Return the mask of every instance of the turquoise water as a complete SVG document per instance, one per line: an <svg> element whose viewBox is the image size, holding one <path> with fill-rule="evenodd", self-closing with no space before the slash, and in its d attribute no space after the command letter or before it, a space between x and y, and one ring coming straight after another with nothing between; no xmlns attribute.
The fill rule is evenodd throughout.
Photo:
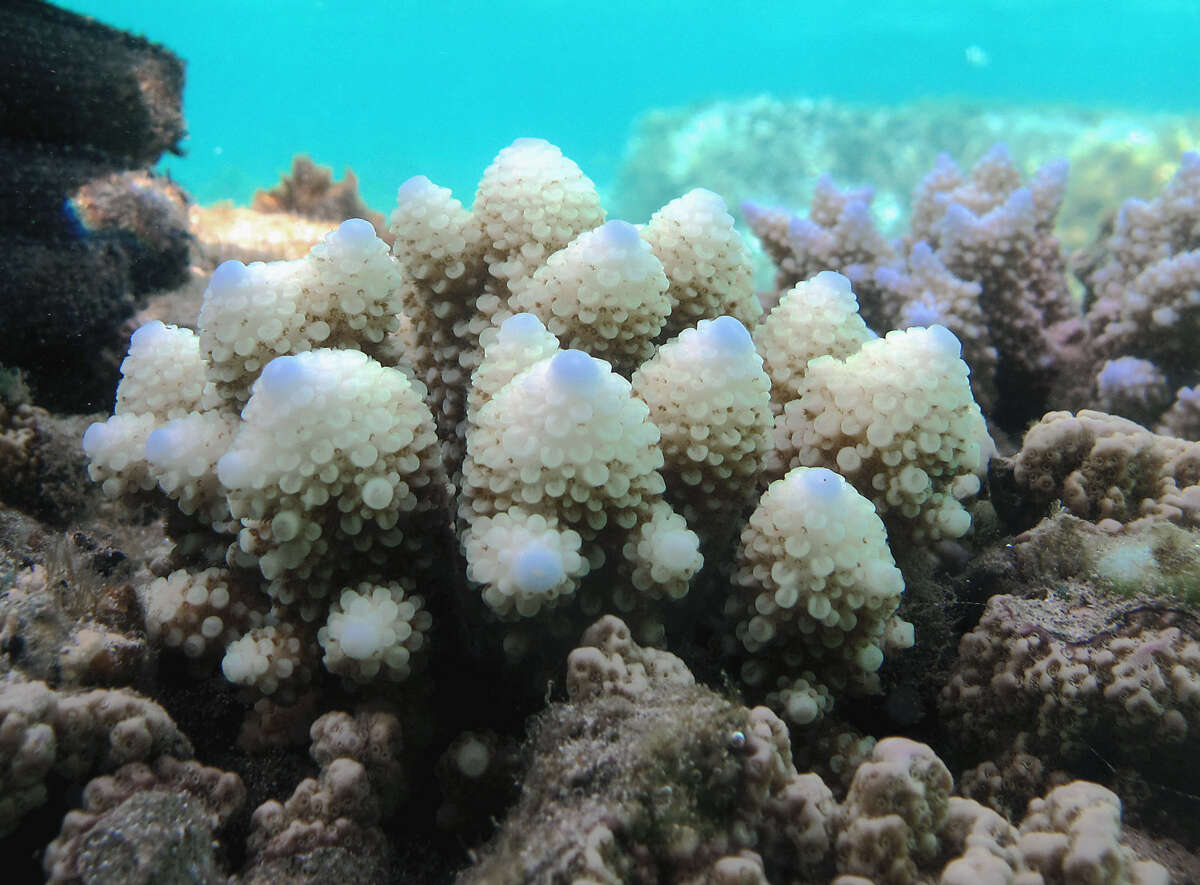
<svg viewBox="0 0 1200 885"><path fill-rule="evenodd" d="M159 0L73 0L60 4L166 44L188 61L186 158L167 157L162 164L203 203L224 199L245 205L256 188L273 184L299 151L326 165L355 168L368 203L387 211L399 183L418 171L451 188L468 204L479 174L493 155L516 136L537 135L555 142L604 188L616 172L635 117L645 109L770 92L780 96L826 96L849 101L880 102L947 96L1026 102L1067 102L1188 111L1200 110L1200 83L1194 62L1200 41L1200 3L1172 0L1113 2L1019 2L1015 0L913 0L909 2L659 2L387 3L374 0L212 0L167 4Z"/></svg>

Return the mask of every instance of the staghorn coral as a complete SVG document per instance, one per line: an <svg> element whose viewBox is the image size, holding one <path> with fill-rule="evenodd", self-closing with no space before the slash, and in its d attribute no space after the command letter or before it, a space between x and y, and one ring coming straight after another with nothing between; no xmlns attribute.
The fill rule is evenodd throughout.
<svg viewBox="0 0 1200 885"><path fill-rule="evenodd" d="M1042 412L1060 371L1059 329L1078 322L1079 312L1068 294L1064 258L1053 230L1066 182L1066 162L1051 162L1036 172L1026 185L1003 145L995 145L965 176L945 154L915 190L909 233L893 242L883 239L869 211L870 190L839 192L828 177L818 181L807 219L749 204L743 208L748 222L780 269L775 284L778 294L816 271L835 270L849 277L860 297L864 318L876 330L943 324L965 342L964 358L971 368L973 393L988 416L1005 427L1016 427Z"/></svg>
<svg viewBox="0 0 1200 885"><path fill-rule="evenodd" d="M781 208L767 208L751 202L742 203L742 212L752 231L760 238L767 253L778 268L774 283L776 292L781 293L823 271L836 270L848 277L860 295L864 317L869 325L877 329L887 324L887 317L875 279L878 269L894 264L897 259L896 247L879 232L870 210L874 194L870 188L840 192L828 175L819 178L814 187L808 218L798 217Z"/></svg>
<svg viewBox="0 0 1200 885"><path fill-rule="evenodd" d="M1162 415L1161 423L1154 429L1159 433L1189 440L1200 440L1200 385L1189 387L1182 387L1176 392L1174 404Z"/></svg>
<svg viewBox="0 0 1200 885"><path fill-rule="evenodd" d="M689 106L651 109L638 118L615 186L614 203L623 215L645 216L674 195L699 185L714 190L732 204L748 197L760 202L804 208L822 174L857 187L868 184L877 192L873 208L888 234L907 223L909 197L928 170L929 158L942 151L956 157L980 157L1002 132L1022 173L1028 175L1054 157L1067 157L1073 170L1060 216L1060 236L1074 249L1093 238L1099 218L1130 196L1151 198L1169 178L1181 153L1200 145L1200 123L1196 117L1041 104L1034 106L946 99L875 105L802 97L788 99L765 94L733 100L717 100Z"/></svg>
<svg viewBox="0 0 1200 885"><path fill-rule="evenodd" d="M1180 402L1188 399L1186 388L1200 380L1192 346L1197 327L1197 283L1200 279L1200 219L1193 196L1200 185L1200 153L1184 153L1177 172L1153 201L1129 200L1122 206L1111 229L1079 264L1078 272L1087 289L1088 305L1086 320L1096 366L1091 370L1102 393L1113 362L1136 360L1146 367L1141 374L1152 373L1158 378L1149 403L1113 403L1116 413L1152 424L1166 412L1177 389Z"/></svg>
<svg viewBox="0 0 1200 885"><path fill-rule="evenodd" d="M443 611L477 631L485 649L536 669L601 610L622 611L643 641L663 641L671 622L711 632L722 655L744 656L730 646L750 616L725 604L738 596L725 573L738 523L754 508L764 478L797 462L844 471L897 536L922 545L964 534L970 522L961 502L979 489L975 475L989 446L952 334L918 329L873 341L846 278L829 273L801 283L759 324L745 257L719 199L696 191L665 208L644 229L604 219L591 184L571 162L545 142L524 139L505 149L485 174L472 210L420 176L399 189L392 255L361 221L346 221L302 260L264 265L225 264L212 276L195 332L153 323L134 335L114 416L84 436L93 476L107 494L169 499L184 516L168 525L179 545L160 581L144 588L153 636L203 662L223 648L224 676L273 702L247 734L266 736L291 718L276 707L301 702L331 685L317 667L364 687L404 679L437 643L434 623ZM839 690L875 692L882 651L913 643L894 613L901 583L888 579L878 611L853 592L837 628L849 637L836 653L811 647L797 672L793 645L755 643L750 655L767 657L757 690L801 720L812 705L827 711ZM846 408L834 439L806 439L801 409L827 409ZM457 536L459 574L432 568L447 529ZM898 401L918 403L900 429L879 385ZM755 569L786 569L781 549L756 553ZM823 310L823 323L804 322L808 308Z"/></svg>

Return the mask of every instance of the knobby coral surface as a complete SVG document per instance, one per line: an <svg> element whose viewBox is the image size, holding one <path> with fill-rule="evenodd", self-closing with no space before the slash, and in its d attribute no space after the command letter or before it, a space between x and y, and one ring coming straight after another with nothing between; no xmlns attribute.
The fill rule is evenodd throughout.
<svg viewBox="0 0 1200 885"><path fill-rule="evenodd" d="M1031 392L1020 407L1037 419L1061 372L1056 334L1090 334L1068 299L1053 224L1065 169L1053 164L1025 183L999 149L965 175L943 159L919 191L911 238L892 243L870 233L869 195L823 185L813 217L786 230L797 275L763 316L741 240L718 196L693 190L639 225L606 218L591 181L551 144L525 138L504 149L484 174L472 209L420 175L400 187L390 247L362 220L345 221L301 259L216 268L194 329L150 322L132 336L113 415L83 436L91 475L105 495L163 514L173 548L135 588L146 632L135 652L185 669L242 724L237 763L257 809L248 822L205 798L222 772L167 760L192 753L139 697L103 698L82 728L94 748L76 765L59 764L55 700L0 723L20 782L11 819L47 800L46 779L106 776L140 790L85 802L48 864L76 876L121 826L150 844L172 814L215 839L161 840L153 865L193 857L207 872L239 867L238 881L380 881L415 849L397 834L433 821L432 772L446 785L438 822L477 839L511 799L514 772L523 770L521 797L465 881L935 882L1165 881L1123 841L1118 798L1099 784L1068 783L1102 720L1123 740L1185 746L1195 731L1196 636L1186 613L1193 567L1177 561L1195 521L1193 446L1099 412L1048 413L1004 467L1017 510L977 501L993 446L986 421L1006 430L1011 390ZM1110 621L1075 635L1047 588L995 594L975 626L952 593L978 594L984 567L1049 549L1023 537L974 556L1009 520L1044 515L1059 499L1101 537L1082 559L1104 579L1085 591ZM955 796L948 767L928 745L883 736L880 716L951 738L978 802ZM523 758L511 751L522 716L542 706L570 645L599 616L567 663L567 698L538 719ZM682 660L661 647L680 650L705 678L734 673L751 707L699 685ZM915 644L932 666L929 683L894 676ZM1035 758L1040 768L1017 788L995 787L995 775ZM1131 588L1155 567L1172 592L1150 599ZM197 802L161 798L180 777L197 786ZM250 838L223 856L230 812ZM36 684L15 680L0 695L25 700ZM1020 708L1026 730L1014 735L1000 711ZM944 686L937 722L921 721ZM920 649L934 635L947 649Z"/></svg>

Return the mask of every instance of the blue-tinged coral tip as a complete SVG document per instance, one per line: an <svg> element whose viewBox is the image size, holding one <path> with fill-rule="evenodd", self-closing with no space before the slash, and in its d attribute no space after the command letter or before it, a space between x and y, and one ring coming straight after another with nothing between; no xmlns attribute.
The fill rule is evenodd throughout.
<svg viewBox="0 0 1200 885"><path fill-rule="evenodd" d="M581 396L591 395L599 381L601 372L600 365L590 356L582 351L571 349L559 352L552 357L549 367L550 377L555 383L575 394Z"/></svg>
<svg viewBox="0 0 1200 885"><path fill-rule="evenodd" d="M285 355L273 359L263 370L260 377L264 390L274 396L287 397L307 383L308 371L298 355Z"/></svg>
<svg viewBox="0 0 1200 885"><path fill-rule="evenodd" d="M943 325L935 324L928 327L928 332L931 340L943 351L956 357L961 356L961 343L955 334Z"/></svg>
<svg viewBox="0 0 1200 885"><path fill-rule="evenodd" d="M429 190L435 187L433 183L427 176L418 174L411 177L404 182L398 190L397 197L398 202L403 203L408 201L425 193Z"/></svg>
<svg viewBox="0 0 1200 885"><path fill-rule="evenodd" d="M505 340L514 339L523 339L531 337L545 331L545 327L541 321L534 313L522 312L509 317L501 324L499 332L501 338Z"/></svg>
<svg viewBox="0 0 1200 885"><path fill-rule="evenodd" d="M561 555L557 551L539 543L533 543L515 555L512 565L512 579L525 592L541 594L549 591L564 581L566 576Z"/></svg>
<svg viewBox="0 0 1200 885"><path fill-rule="evenodd" d="M130 350L145 348L152 348L167 335L167 326L160 321L155 320L144 324L134 331L130 339Z"/></svg>
<svg viewBox="0 0 1200 885"><path fill-rule="evenodd" d="M220 264L214 271L210 280L209 289L218 290L237 287L247 279L248 275L246 266L240 260L232 259Z"/></svg>
<svg viewBox="0 0 1200 885"><path fill-rule="evenodd" d="M620 249L629 249L637 247L640 243L640 236L635 226L625 221L619 220L612 220L607 222L599 228L600 235L604 237L606 242L612 247Z"/></svg>
<svg viewBox="0 0 1200 885"><path fill-rule="evenodd" d="M807 237L812 237L818 234L820 230L818 226L809 219L796 216L791 218L788 223L788 236L793 239Z"/></svg>
<svg viewBox="0 0 1200 885"><path fill-rule="evenodd" d="M179 436L176 429L169 424L152 431L147 438L145 446L145 457L150 463L155 464L162 462L178 449L183 441Z"/></svg>
<svg viewBox="0 0 1200 885"><path fill-rule="evenodd" d="M706 188L694 188L686 195L690 200L699 205L703 206L711 212L715 213L727 211L727 207L723 198L718 194Z"/></svg>
<svg viewBox="0 0 1200 885"><path fill-rule="evenodd" d="M797 485L803 492L807 501L829 503L835 501L842 492L845 484L844 478L835 472L823 467L802 468L800 473L795 478Z"/></svg>
<svg viewBox="0 0 1200 885"><path fill-rule="evenodd" d="M833 288L844 292L848 292L852 291L852 285L850 279L841 273L834 271L827 270L818 272L813 278L813 282Z"/></svg>
<svg viewBox="0 0 1200 885"><path fill-rule="evenodd" d="M351 246L362 246L377 239L374 227L370 222L360 218L351 218L341 223L334 234L341 243Z"/></svg>
<svg viewBox="0 0 1200 885"><path fill-rule="evenodd" d="M709 340L722 350L732 353L742 352L753 348L753 341L751 335L742 323L734 317L725 315L711 320L704 330Z"/></svg>
<svg viewBox="0 0 1200 885"><path fill-rule="evenodd" d="M82 438L82 449L88 456L93 456L112 441L112 432L105 422L94 422L87 429Z"/></svg>

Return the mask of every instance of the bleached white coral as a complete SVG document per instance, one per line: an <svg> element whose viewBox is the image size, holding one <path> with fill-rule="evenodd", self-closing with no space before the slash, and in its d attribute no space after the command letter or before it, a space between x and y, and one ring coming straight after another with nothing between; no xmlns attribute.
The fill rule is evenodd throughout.
<svg viewBox="0 0 1200 885"><path fill-rule="evenodd" d="M672 337L700 320L729 314L748 326L758 322L763 309L754 292L753 274L745 244L736 229L723 199L711 191L696 187L656 212L641 232L662 264L671 285L668 291L672 314L662 332L663 337Z"/></svg>
<svg viewBox="0 0 1200 885"><path fill-rule="evenodd" d="M703 557L699 551L699 538L688 526L683 517L675 513L665 501L659 501L652 507L650 519L644 521L624 547L624 556L634 565L631 581L639 591L662 594L670 598L680 598L688 592L690 582L703 564Z"/></svg>
<svg viewBox="0 0 1200 885"><path fill-rule="evenodd" d="M393 253L403 267L406 283L402 290L403 316L408 322L410 334L402 343L396 334L390 339L403 363L412 367L417 376L427 387L441 437L447 444L447 463L457 464L462 457L458 426L465 414L465 381L470 372L475 342L464 338L485 275L483 231L477 219L445 188L439 187L424 176L413 176L400 187L390 229L394 237Z"/></svg>
<svg viewBox="0 0 1200 885"><path fill-rule="evenodd" d="M164 577L157 578L146 587L144 603L146 628L151 638L160 640L168 647L181 649L189 658L198 658L239 638L249 629L265 625L265 615L253 604L259 601L247 595L246 589L225 568L212 567L193 573L180 569ZM251 589L255 598L261 596L256 587Z"/></svg>
<svg viewBox="0 0 1200 885"><path fill-rule="evenodd" d="M664 345L632 375L633 392L650 406L650 419L660 431L665 473L672 498L681 504L685 518L703 532L702 520L720 515L735 519L757 492L758 476L771 443L770 382L748 330L733 316L704 320Z"/></svg>
<svg viewBox="0 0 1200 885"><path fill-rule="evenodd" d="M796 650L804 666L835 687L875 691L886 647L903 648L913 645L912 627L895 615L905 584L893 560L884 528L872 505L839 475L827 469L798 467L768 487L742 533L734 580L741 589L743 612L736 634L752 653L772 646Z"/></svg>
<svg viewBox="0 0 1200 885"><path fill-rule="evenodd" d="M612 371L608 364L577 350L564 350L540 361L508 382L476 413L467 439L468 454L463 471L463 495L458 514L467 526L464 546L469 565L482 581L511 576L510 566L499 567L487 534L513 528L504 521L481 523L481 519L521 509L518 525L539 514L555 532L577 531L585 544L583 556L603 562L603 551L592 544L607 526L633 535L640 525L669 519L672 511L660 502L665 485L658 469L663 463L657 428L648 420L648 406L632 395L630 384ZM505 610L517 605L519 590L484 589L488 602ZM663 592L676 597L686 590L676 583L695 571L685 564L682 571L663 572ZM564 567L561 579L533 596L557 597L572 590L572 568ZM653 568L638 572L638 587L646 587L655 580ZM639 557L635 544L627 559L637 570ZM536 611L542 603L529 596L523 605ZM676 528L694 540L694 534L684 526ZM550 546L561 550L559 540Z"/></svg>
<svg viewBox="0 0 1200 885"><path fill-rule="evenodd" d="M118 386L114 415L105 421L92 424L84 434L82 445L89 462L89 474L109 497L153 489L157 477L145 458L145 445L153 432L171 419L184 417L201 409L207 364L200 352L199 340L192 331L155 321L143 325L132 334L127 355L121 365L122 378Z"/></svg>
<svg viewBox="0 0 1200 885"><path fill-rule="evenodd" d="M787 403L799 396L809 361L820 356L847 357L876 336L867 326L858 312L858 303L847 278L833 271L822 271L808 281L801 282L783 295L778 304L754 330L754 341L771 381L771 406L777 415Z"/></svg>
<svg viewBox="0 0 1200 885"><path fill-rule="evenodd" d="M633 525L647 498L661 494L665 486L657 470L662 464L658 430L648 420L648 406L632 396L630 385L604 362L578 350L565 350L541 361L509 382L478 412L468 437L468 458L464 470L464 516L488 515L517 506L559 513L568 525L599 531L612 519L625 528ZM511 415L522 415L520 423L511 421Z"/></svg>
<svg viewBox="0 0 1200 885"><path fill-rule="evenodd" d="M475 273L476 260L482 258L482 232L472 221L471 213L447 189L436 185L422 174L407 180L398 190L397 205L390 218L390 230L394 236L393 253L402 263L406 276L417 284L428 300L427 307L439 315L453 311L452 305L437 306L462 292L463 285L480 282Z"/></svg>
<svg viewBox="0 0 1200 885"><path fill-rule="evenodd" d="M181 511L207 524L222 527L230 521L229 508L217 477L216 464L232 442L237 425L236 416L216 410L191 413L171 420L148 435L145 444L145 458L151 474L162 491L177 502Z"/></svg>
<svg viewBox="0 0 1200 885"><path fill-rule="evenodd" d="M199 339L191 330L153 321L138 328L131 337L128 352L121 365L122 378L117 394L115 414L149 414L161 421L185 415L199 408L204 387L206 364L201 354Z"/></svg>
<svg viewBox="0 0 1200 885"><path fill-rule="evenodd" d="M402 681L411 675L414 657L425 647L427 634L432 625L432 617L424 607L424 598L406 591L398 581L379 586L364 581L354 588L344 588L331 607L326 624L318 632L318 640L325 653L323 661L327 669L358 682L369 682L381 676L393 681Z"/></svg>
<svg viewBox="0 0 1200 885"><path fill-rule="evenodd" d="M235 407L248 399L251 384L266 364L280 354L293 354L319 348L357 347L367 349L380 344L388 333L398 330L404 280L398 264L368 221L350 218L325 237L305 258L290 262L256 263L246 266L230 260L217 267L206 290L198 321L201 347L210 364L209 377L222 397Z"/></svg>
<svg viewBox="0 0 1200 885"><path fill-rule="evenodd" d="M91 479L100 484L105 495L111 497L154 489L156 483L144 458L145 442L157 425L157 419L151 414L119 414L89 426L82 439L82 448L88 459L88 472Z"/></svg>
<svg viewBox="0 0 1200 885"><path fill-rule="evenodd" d="M306 686L311 679L312 637L288 621L254 628L227 646L222 663L222 671L229 682L253 688L265 695L279 694L290 700L296 691Z"/></svg>
<svg viewBox="0 0 1200 885"><path fill-rule="evenodd" d="M667 294L668 282L662 264L632 225L622 221L611 221L578 237L567 246L551 255L543 266L519 284L514 284L510 307L514 311L528 311L537 315L565 347L581 349L612 364L619 370L630 370L653 353L652 339L659 334L672 308Z"/></svg>
<svg viewBox="0 0 1200 885"><path fill-rule="evenodd" d="M501 151L485 171L479 184L473 210L483 229L486 247L485 259L492 277L503 283L525 278L543 264L550 254L564 247L579 234L603 224L604 216L595 187L574 162L564 156L557 147L542 139L520 138ZM488 313L486 304L480 308Z"/></svg>
<svg viewBox="0 0 1200 885"><path fill-rule="evenodd" d="M535 314L524 312L508 317L490 339L484 351L484 359L472 374L470 390L468 394L468 418L472 416L492 395L519 374L543 359L550 357L559 350L559 342Z"/></svg>
<svg viewBox="0 0 1200 885"><path fill-rule="evenodd" d="M784 468L798 465L823 466L837 470L873 502L878 513L921 542L962 536L970 526L970 517L960 501L979 490L979 475L993 446L981 413L971 394L966 363L961 360L959 340L943 326L889 332L886 337L869 341L844 360L828 356L809 361L797 398L788 403L776 426L776 452Z"/></svg>
<svg viewBox="0 0 1200 885"><path fill-rule="evenodd" d="M463 549L468 562L468 578L484 585L483 599L496 614L531 617L543 608L553 607L561 597L568 596L577 589L579 580L589 571L589 563L580 553L581 536L573 530L560 530L554 517L526 513L521 507L512 507L506 512L474 520L463 537Z"/></svg>
<svg viewBox="0 0 1200 885"><path fill-rule="evenodd" d="M404 538L403 520L436 507L443 492L436 437L430 411L403 372L384 367L358 351L321 350L276 358L256 381L232 446L218 463L218 476L226 489L232 515L241 520L240 551L251 556L267 579L327 573L337 562L337 543L368 555L398 546Z"/></svg>

